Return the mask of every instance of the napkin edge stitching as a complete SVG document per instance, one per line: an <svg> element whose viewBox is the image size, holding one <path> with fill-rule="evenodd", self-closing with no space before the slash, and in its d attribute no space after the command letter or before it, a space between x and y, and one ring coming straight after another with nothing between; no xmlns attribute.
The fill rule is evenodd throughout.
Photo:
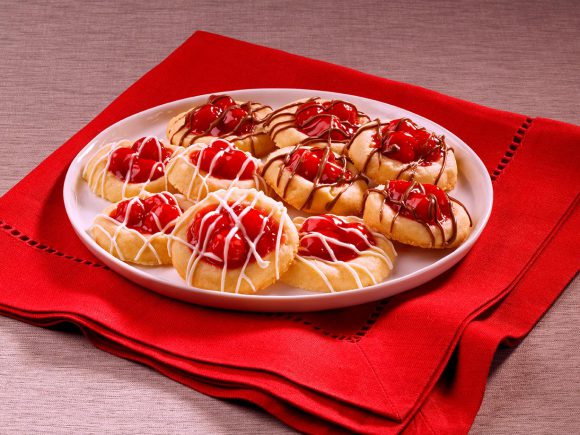
<svg viewBox="0 0 580 435"><path fill-rule="evenodd" d="M9 235L23 242L29 246L39 251L42 251L48 254L55 255L79 264L82 264L96 268L100 268L106 270L111 270L108 266L97 262L66 254L65 253L33 239L23 233L4 221L0 219L0 228Z"/></svg>
<svg viewBox="0 0 580 435"><path fill-rule="evenodd" d="M390 301L390 297L377 302L372 311L362 325L354 333L346 334L339 334L326 330L315 323L304 319L301 315L290 313L260 313L267 316L301 323L322 334L336 340L352 343L358 343L370 330L374 325Z"/></svg>
<svg viewBox="0 0 580 435"><path fill-rule="evenodd" d="M516 131L512 140L500 161L490 175L492 182L497 180L502 174L515 155L524 140L525 135L531 126L533 121L533 119L527 116L525 120Z"/></svg>

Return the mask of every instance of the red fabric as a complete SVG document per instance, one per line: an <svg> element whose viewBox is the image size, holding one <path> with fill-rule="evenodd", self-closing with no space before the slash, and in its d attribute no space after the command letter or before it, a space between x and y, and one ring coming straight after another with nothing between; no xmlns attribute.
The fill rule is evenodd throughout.
<svg viewBox="0 0 580 435"><path fill-rule="evenodd" d="M142 362L172 378L212 396L252 401L296 429L308 432L358 431L367 433L467 431L479 407L493 352L506 337L521 339L551 304L578 270L578 212L580 127L489 109L406 84L381 79L344 68L199 31L165 60L128 89L105 110L0 199L0 281L6 284L0 293L0 312L43 327L67 320L76 323L97 347L120 356ZM169 101L198 94L256 87L296 87L351 93L395 104L432 119L462 137L481 157L494 178L495 205L491 218L478 243L460 264L428 284L388 300L331 312L296 315L223 312L170 300L136 286L99 265L75 236L65 214L61 195L64 175L75 154L102 129L136 112ZM229 64L245 65L234 70Z"/></svg>

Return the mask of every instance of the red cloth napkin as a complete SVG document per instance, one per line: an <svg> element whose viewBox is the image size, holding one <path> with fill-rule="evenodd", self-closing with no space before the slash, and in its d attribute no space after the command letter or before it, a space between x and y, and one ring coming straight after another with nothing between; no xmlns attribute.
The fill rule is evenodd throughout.
<svg viewBox="0 0 580 435"><path fill-rule="evenodd" d="M349 69L198 31L158 66L145 75L17 185L0 199L0 283L0 312L43 327L66 321L76 323L94 344L105 351L149 365L165 375L214 397L250 400L293 427L306 432L356 431L366 433L467 431L479 407L491 361L497 345L509 339L515 343L527 333L578 271L578 213L580 128L550 120L497 111L409 85L374 77ZM64 211L61 186L69 163L83 146L105 127L143 109L192 95L255 87L299 87L349 93L384 101L426 116L457 134L479 154L494 180L495 205L488 226L468 256L456 267L424 286L383 301L330 312L301 314L224 312L167 299L133 284L100 265L75 236Z"/></svg>

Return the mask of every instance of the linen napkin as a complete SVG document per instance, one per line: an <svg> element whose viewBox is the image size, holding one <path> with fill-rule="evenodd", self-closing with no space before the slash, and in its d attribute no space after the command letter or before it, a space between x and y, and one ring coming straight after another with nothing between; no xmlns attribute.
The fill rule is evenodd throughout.
<svg viewBox="0 0 580 435"><path fill-rule="evenodd" d="M367 433L414 432L449 430L466 431L478 410L494 350L507 337L522 338L577 272L579 164L580 128L550 120L497 111L409 85L366 75L349 69L199 31L160 64L133 85L100 114L0 199L0 278L5 287L0 293L0 312L43 327L65 321L77 324L94 344L108 352L144 363L180 382L216 397L250 400L293 427L306 432L358 431ZM468 256L457 266L426 285L387 300L331 312L299 314L226 312L171 300L136 286L99 264L75 236L64 211L61 186L69 163L85 144L106 127L134 113L162 103L198 94L257 87L299 87L349 93L384 101L426 116L457 134L479 154L494 180L495 205L488 226Z"/></svg>

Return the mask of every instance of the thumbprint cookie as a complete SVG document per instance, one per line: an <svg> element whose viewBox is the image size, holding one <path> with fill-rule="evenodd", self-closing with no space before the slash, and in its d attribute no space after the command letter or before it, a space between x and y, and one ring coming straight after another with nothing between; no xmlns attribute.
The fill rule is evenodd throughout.
<svg viewBox="0 0 580 435"><path fill-rule="evenodd" d="M387 122L373 121L361 127L347 146L348 154L357 168L366 174L373 181L378 184L382 184L389 180L399 179L408 180L414 180L420 183L434 184L447 191L454 188L457 180L457 165L453 149L447 146L444 136L439 136L420 127L408 118L402 118Z"/></svg>
<svg viewBox="0 0 580 435"><path fill-rule="evenodd" d="M266 123L270 136L277 146L281 148L295 145L310 139L315 140L321 139L334 142L336 144L342 144L342 149L362 124L366 123L371 120L364 113L360 112L354 104L340 100L326 100L315 96L315 98L302 99L282 107L271 113Z"/></svg>
<svg viewBox="0 0 580 435"><path fill-rule="evenodd" d="M293 262L298 248L298 235L295 227L282 204L270 198L263 193L254 189L241 189L234 187L227 190L213 192L185 212L176 225L171 245L172 261L175 268L187 284L199 288L233 293L252 294L277 281Z"/></svg>
<svg viewBox="0 0 580 435"><path fill-rule="evenodd" d="M170 188L166 176L166 166L176 147L163 143L155 137L144 137L135 141L125 140L115 143L108 144L100 148L96 152L89 160L83 171L83 177L88 183L91 190L96 194L112 202L116 202L139 195L144 192L157 192L166 191Z"/></svg>
<svg viewBox="0 0 580 435"><path fill-rule="evenodd" d="M236 147L257 157L262 157L275 148L264 128L264 120L273 110L268 106L249 101L235 101L227 95L211 95L206 103L196 106L185 112L181 113L170 120L167 130L167 136L170 142L177 146L188 146L194 143L211 141L215 138L222 138L233 142Z"/></svg>
<svg viewBox="0 0 580 435"><path fill-rule="evenodd" d="M122 261L153 266L171 264L169 249L170 235L178 219L182 213L182 208L186 208L187 202L180 202L173 194L166 192L151 194L146 193L111 205L95 218L94 222L89 231L93 239L105 250Z"/></svg>
<svg viewBox="0 0 580 435"><path fill-rule="evenodd" d="M465 241L471 231L472 223L471 218L465 206L455 199L449 196L439 187L429 184L421 184L415 181L393 180L369 190L364 205L363 218L367 225L391 239L406 244L423 248L455 248Z"/></svg>
<svg viewBox="0 0 580 435"><path fill-rule="evenodd" d="M392 270L396 252L392 244L385 236L369 229L359 217L343 217L327 214L305 218L301 217L294 218L294 222L299 232L299 250L295 261L281 279L285 283L292 286L314 291L327 292L334 292L361 288L379 283L386 279Z"/></svg>
<svg viewBox="0 0 580 435"><path fill-rule="evenodd" d="M367 178L359 173L347 157L334 152L330 144L323 142L316 142L311 145L301 145L283 148L272 153L268 156L261 169L262 176L266 182L281 199L295 208L310 213L332 213L342 215L359 215L362 208L364 194L368 186Z"/></svg>
<svg viewBox="0 0 580 435"><path fill-rule="evenodd" d="M248 153L240 150L231 143L222 139L215 139L209 143L197 143L185 148L178 149L174 154L168 165L167 173L168 179L172 186L192 201L198 201L202 199L210 192L228 188L234 186L242 188L257 188L262 180L257 174L260 161L253 157Z"/></svg>

